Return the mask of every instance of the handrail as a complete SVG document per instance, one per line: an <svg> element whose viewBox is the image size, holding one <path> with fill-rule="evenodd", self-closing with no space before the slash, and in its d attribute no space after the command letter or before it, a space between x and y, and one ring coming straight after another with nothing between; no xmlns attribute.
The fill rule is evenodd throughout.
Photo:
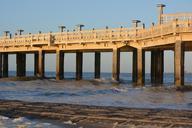
<svg viewBox="0 0 192 128"><path fill-rule="evenodd" d="M168 34L172 34L184 32L192 32L192 20L183 20L177 19L179 20L173 20L173 21L158 25L156 25L146 29L138 27L139 28L130 28L132 29L126 28L117 28L105 29L91 30L87 30L68 32L48 33L31 34L14 36L13 38L5 37L0 37L0 47L18 46L23 45L25 46L30 45L28 46L37 45L51 45L67 43L82 43L91 42L112 41L122 41L122 40L126 41L135 40L139 40L151 38L168 35Z"/></svg>
<svg viewBox="0 0 192 128"><path fill-rule="evenodd" d="M192 20L192 13L176 13L172 14L162 14L162 19L163 23L165 23L170 22L176 19L181 20Z"/></svg>

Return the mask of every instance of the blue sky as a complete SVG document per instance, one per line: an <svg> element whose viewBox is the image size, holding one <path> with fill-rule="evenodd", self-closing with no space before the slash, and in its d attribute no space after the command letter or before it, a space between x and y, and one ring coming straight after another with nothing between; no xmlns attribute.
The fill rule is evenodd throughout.
<svg viewBox="0 0 192 128"><path fill-rule="evenodd" d="M55 32L59 30L57 26L62 24L66 26L69 31L73 29L75 25L80 23L85 24L85 29L97 28L101 28L107 26L112 27L116 27L123 26L127 27L131 26L131 19L138 19L145 23L148 27L152 22L157 22L157 11L156 4L163 3L167 5L164 12L166 13L185 12L192 12L192 1L188 0L131 0L68 0L0 0L0 31L9 30L13 33L19 28L24 29L26 33L35 33L39 31L46 32L52 31ZM122 66L121 70L124 71L131 72L131 53L122 53ZM102 70L109 72L111 71L111 53L102 54ZM93 71L93 54L86 54L85 56L84 71ZM173 52L165 52L165 58L166 62L165 69L168 73L169 72L173 71L173 67L168 66L172 65L173 57ZM74 71L75 55L71 54L66 56L66 71ZM55 70L55 63L49 63L53 61L55 55L51 55L47 57L46 62L46 66L47 70ZM30 60L27 64L29 70L33 69L33 59L29 58L32 56L28 55L28 60ZM185 66L190 70L192 69L190 65L190 59L187 59L188 64ZM150 54L147 53L146 63L149 63ZM9 65L10 69L15 69L15 64L13 63ZM11 56L9 60L15 62L14 56ZM188 58L192 55L187 53L185 58ZM109 61L106 61L106 58L109 58ZM149 65L146 70L149 71ZM91 61L88 65L87 61Z"/></svg>

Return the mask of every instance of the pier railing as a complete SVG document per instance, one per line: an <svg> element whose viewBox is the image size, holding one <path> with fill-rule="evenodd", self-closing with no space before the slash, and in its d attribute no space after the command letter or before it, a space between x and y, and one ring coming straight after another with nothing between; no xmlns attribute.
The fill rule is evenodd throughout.
<svg viewBox="0 0 192 128"><path fill-rule="evenodd" d="M182 21L192 20L192 13L177 13L173 14L163 14L161 15L162 19L162 23L166 23L171 22L177 19L177 20Z"/></svg>
<svg viewBox="0 0 192 128"><path fill-rule="evenodd" d="M0 40L0 47L10 47L27 46L31 46L46 45L51 46L49 45L80 43L92 43L103 42L110 41L108 42L118 41L122 41L141 40L151 38L160 37L172 34L188 32L192 32L192 20L186 19L188 20L184 20L176 19L175 20L160 25L156 25L146 29L141 27L133 28L132 29L124 28L106 29L94 30L96 29L91 30L87 30L68 32L48 33L31 34L23 35L19 35L15 36L12 38L5 36L1 37Z"/></svg>

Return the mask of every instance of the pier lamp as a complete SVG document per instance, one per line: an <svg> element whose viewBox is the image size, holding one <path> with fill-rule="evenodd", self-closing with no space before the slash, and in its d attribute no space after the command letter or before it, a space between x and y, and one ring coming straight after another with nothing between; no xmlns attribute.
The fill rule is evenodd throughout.
<svg viewBox="0 0 192 128"><path fill-rule="evenodd" d="M162 24L163 22L162 16L163 14L163 10L165 6L166 8L166 5L162 4L157 4L158 12L158 24Z"/></svg>
<svg viewBox="0 0 192 128"><path fill-rule="evenodd" d="M143 22L142 26L144 30L145 28L145 24Z"/></svg>
<svg viewBox="0 0 192 128"><path fill-rule="evenodd" d="M20 29L17 30L17 31L19 35L22 35L22 32L24 32L24 30Z"/></svg>
<svg viewBox="0 0 192 128"><path fill-rule="evenodd" d="M66 27L62 25L60 26L58 26L58 27L60 31L60 32L64 32L64 31Z"/></svg>
<svg viewBox="0 0 192 128"><path fill-rule="evenodd" d="M84 26L83 24L78 24L76 25L77 31L81 31Z"/></svg>
<svg viewBox="0 0 192 128"><path fill-rule="evenodd" d="M4 31L4 36L7 37L10 32L11 31Z"/></svg>
<svg viewBox="0 0 192 128"><path fill-rule="evenodd" d="M134 28L137 28L139 23L142 21L139 20L132 20L132 24Z"/></svg>

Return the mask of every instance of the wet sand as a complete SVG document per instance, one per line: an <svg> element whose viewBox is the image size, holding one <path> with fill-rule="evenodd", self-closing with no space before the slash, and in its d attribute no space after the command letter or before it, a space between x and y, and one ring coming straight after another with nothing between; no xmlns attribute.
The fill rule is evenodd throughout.
<svg viewBox="0 0 192 128"><path fill-rule="evenodd" d="M127 128L132 127L143 128L141 127L148 128L157 127L178 128L176 127L188 128L192 127L192 110L187 110L153 109L126 108L120 107L103 107L97 106L77 105L60 103L32 102L28 102L5 100L0 100L0 115L13 118L18 117L27 117L41 119L49 119L67 123L70 124L68 127L79 128L77 127L90 128Z"/></svg>

